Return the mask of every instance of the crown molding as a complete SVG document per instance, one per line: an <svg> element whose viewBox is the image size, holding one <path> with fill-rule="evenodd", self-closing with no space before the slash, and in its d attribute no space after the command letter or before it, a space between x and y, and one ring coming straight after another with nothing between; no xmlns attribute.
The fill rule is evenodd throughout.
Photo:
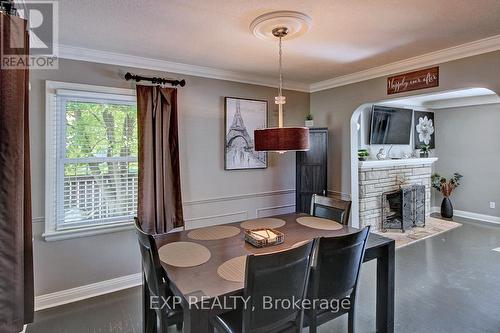
<svg viewBox="0 0 500 333"><path fill-rule="evenodd" d="M393 74L400 72L411 70L473 56L495 51L500 50L500 34L487 38L433 52L399 61L385 65L372 68L362 71L337 77L330 79L313 83L310 86L310 92L316 92L363 81Z"/></svg>
<svg viewBox="0 0 500 333"><path fill-rule="evenodd" d="M265 77L257 75L207 67L174 62L130 55L119 53L91 49L59 44L59 58L99 63L129 67L161 71L170 73L179 74L215 79L272 87L277 87L277 82L276 78ZM309 92L309 84L291 81L287 81L284 87L285 89L305 92Z"/></svg>
<svg viewBox="0 0 500 333"><path fill-rule="evenodd" d="M310 84L293 81L286 81L285 89L311 93L351 84L407 71L486 53L500 50L500 34L486 38L414 57L388 64ZM240 72L174 62L92 49L59 44L59 58L138 68L161 71L175 74L179 74L216 79L277 88L276 80L273 78Z"/></svg>

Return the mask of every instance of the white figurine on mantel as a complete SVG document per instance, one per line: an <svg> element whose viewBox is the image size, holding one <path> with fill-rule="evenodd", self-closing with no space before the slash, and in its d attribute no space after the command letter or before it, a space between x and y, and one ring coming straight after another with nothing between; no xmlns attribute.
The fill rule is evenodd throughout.
<svg viewBox="0 0 500 333"><path fill-rule="evenodd" d="M387 153L386 155L385 150L384 148L380 148L380 149L376 156L378 160L385 160L387 157Z"/></svg>

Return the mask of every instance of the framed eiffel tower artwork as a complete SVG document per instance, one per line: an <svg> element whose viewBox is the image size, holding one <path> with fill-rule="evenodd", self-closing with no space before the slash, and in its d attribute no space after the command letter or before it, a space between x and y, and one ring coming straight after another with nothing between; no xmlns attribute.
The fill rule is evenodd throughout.
<svg viewBox="0 0 500 333"><path fill-rule="evenodd" d="M243 98L225 97L225 170L260 169L267 168L267 153L254 151L254 130L267 127L267 116L268 102L264 100L242 99Z"/></svg>

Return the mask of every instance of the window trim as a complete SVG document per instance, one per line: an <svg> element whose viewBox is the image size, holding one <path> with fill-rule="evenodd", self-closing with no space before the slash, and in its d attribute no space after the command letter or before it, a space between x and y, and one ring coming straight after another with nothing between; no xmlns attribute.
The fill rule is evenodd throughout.
<svg viewBox="0 0 500 333"><path fill-rule="evenodd" d="M58 89L63 96L67 91L78 96L97 100L102 99L104 94L122 95L116 101L130 101L135 100L136 94L135 89L120 88L55 81L46 81L45 86L45 131L46 135L45 150L45 231L41 236L47 241L51 241L90 236L133 229L133 221L127 221L91 226L79 227L57 230L56 225L56 204L55 197L57 192L56 188L58 179L57 174L57 140L55 131L51 130L59 113L55 102ZM47 198L54 198L50 200Z"/></svg>

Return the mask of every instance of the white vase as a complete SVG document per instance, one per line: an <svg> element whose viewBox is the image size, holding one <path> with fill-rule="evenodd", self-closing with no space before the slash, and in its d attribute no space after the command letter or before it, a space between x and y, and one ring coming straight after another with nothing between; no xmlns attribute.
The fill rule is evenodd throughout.
<svg viewBox="0 0 500 333"><path fill-rule="evenodd" d="M314 121L312 120L306 120L305 122L305 126L308 127L313 127L314 125Z"/></svg>

